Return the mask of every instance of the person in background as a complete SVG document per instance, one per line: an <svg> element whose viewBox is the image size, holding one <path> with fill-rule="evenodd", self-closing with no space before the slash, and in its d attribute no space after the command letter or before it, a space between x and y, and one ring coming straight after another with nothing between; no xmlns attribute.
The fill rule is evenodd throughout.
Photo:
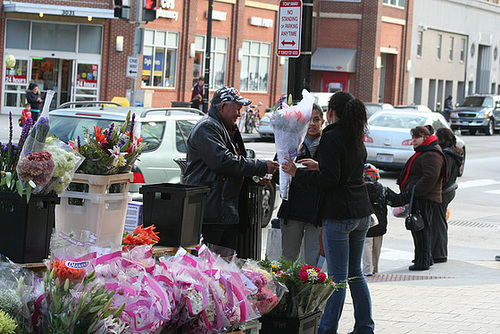
<svg viewBox="0 0 500 334"><path fill-rule="evenodd" d="M452 96L450 95L445 99L443 111L443 115L448 122L449 122L450 118L450 115L453 110Z"/></svg>
<svg viewBox="0 0 500 334"><path fill-rule="evenodd" d="M431 237L432 243L431 250L434 263L442 263L447 261L448 251L447 252L448 238L448 228L446 216L449 203L454 199L458 186L456 182L460 168L463 162L463 151L456 146L456 138L452 130L445 128L440 128L435 132L438 139L438 145L442 148L446 162L446 168L448 179L443 181L442 188L442 201L434 208L431 229L432 230Z"/></svg>
<svg viewBox="0 0 500 334"><path fill-rule="evenodd" d="M202 98L204 94L204 78L202 77L200 77L195 85L193 86L191 100L192 100L198 95L200 95Z"/></svg>
<svg viewBox="0 0 500 334"><path fill-rule="evenodd" d="M383 236L387 231L387 215L388 213L384 187L378 182L380 178L379 170L374 166L367 163L364 167L363 179L367 187L369 197L377 219L378 224L369 228L364 244L363 255L363 272L367 277L378 273L378 266L383 240Z"/></svg>
<svg viewBox="0 0 500 334"><path fill-rule="evenodd" d="M207 197L202 227L203 242L236 250L238 236L242 226L247 226L247 222L242 220L249 218L241 211L248 207L248 187L244 177L261 176L274 173L280 167L276 161L247 158L246 151L241 134L236 125L242 106L249 105L251 101L241 96L238 90L232 87L224 87L217 90L213 95L208 114L198 121L189 136L187 143L187 166L184 177L184 182L189 185L202 186L208 186L210 191ZM264 179L260 182L268 183L272 179Z"/></svg>
<svg viewBox="0 0 500 334"><path fill-rule="evenodd" d="M363 178L364 165L367 155L363 140L366 130L367 117L364 103L347 92L339 91L331 95L326 116L329 124L323 131L319 147L320 154L318 163L310 158L297 161L305 165L307 169L297 167L290 159L282 163L282 169L300 182L320 188L320 197L318 213L322 223L322 232L328 271L329 275L335 283L348 282L350 292L353 300L355 321L353 333L373 333L375 325L372 317L371 296L361 266L362 251L371 216L373 212ZM344 303L347 289L335 290L328 300L318 330L318 334L336 334Z"/></svg>
<svg viewBox="0 0 500 334"><path fill-rule="evenodd" d="M438 143L438 138L433 135L434 129L430 126L418 126L411 129L412 142L415 152L408 160L397 181L402 193L411 194L413 187L415 187L412 210L419 209L424 220L424 228L419 231L412 231L415 250L414 264L409 266L409 270L428 270L433 263L431 251L431 228L433 212L437 204L442 202L442 181L446 174L445 159L441 149Z"/></svg>
<svg viewBox="0 0 500 334"><path fill-rule="evenodd" d="M26 92L26 99L28 103L31 107L31 110L33 123L36 123L40 115L43 100L41 99L38 85L35 83L30 83L27 91Z"/></svg>
<svg viewBox="0 0 500 334"><path fill-rule="evenodd" d="M24 111L23 109L21 117L19 120L19 126L23 127L27 120L32 118L31 107L29 103L28 102L25 106Z"/></svg>
<svg viewBox="0 0 500 334"><path fill-rule="evenodd" d="M313 266L317 266L320 253L319 237L321 230L320 223L317 219L317 213L318 189L293 178L289 190L289 199L283 201L279 209L278 216L281 219L280 224L282 239L282 258L288 261L296 261L299 257L302 241L304 238L304 257L305 263ZM312 113L306 136L297 156L297 160L311 158L317 161L319 157L319 145L322 125L324 124L323 111L319 105L313 104Z"/></svg>

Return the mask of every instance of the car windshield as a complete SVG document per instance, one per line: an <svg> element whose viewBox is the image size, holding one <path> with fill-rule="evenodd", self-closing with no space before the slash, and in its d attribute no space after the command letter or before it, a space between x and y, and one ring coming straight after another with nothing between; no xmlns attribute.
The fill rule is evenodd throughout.
<svg viewBox="0 0 500 334"><path fill-rule="evenodd" d="M420 116L419 115L403 114L380 113L372 116L368 121L369 125L372 126L384 127L393 128L410 129L420 125L424 125L426 121L426 117Z"/></svg>
<svg viewBox="0 0 500 334"><path fill-rule="evenodd" d="M115 121L107 119L88 118L78 117L71 117L51 115L49 116L50 126L50 134L55 135L62 141L67 142L71 140L76 140L79 135L82 141L85 137L84 129L89 128L87 129L93 130L93 127L96 126L106 128L112 123L115 123L115 126L121 126L122 123Z"/></svg>
<svg viewBox="0 0 500 334"><path fill-rule="evenodd" d="M490 97L472 96L474 97L467 97L461 105L461 107L485 107L489 108L493 107L493 99Z"/></svg>

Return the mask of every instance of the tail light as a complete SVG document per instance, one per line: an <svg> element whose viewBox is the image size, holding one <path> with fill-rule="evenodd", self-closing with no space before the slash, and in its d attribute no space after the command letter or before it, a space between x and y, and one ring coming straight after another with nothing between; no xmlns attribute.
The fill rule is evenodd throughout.
<svg viewBox="0 0 500 334"><path fill-rule="evenodd" d="M133 178L132 183L145 183L145 180L141 170L136 166L134 164L132 168Z"/></svg>
<svg viewBox="0 0 500 334"><path fill-rule="evenodd" d="M370 137L366 135L364 135L363 140L364 142L373 143L373 139Z"/></svg>
<svg viewBox="0 0 500 334"><path fill-rule="evenodd" d="M403 146L407 146L412 145L412 140L410 139L406 140L405 140L400 144Z"/></svg>

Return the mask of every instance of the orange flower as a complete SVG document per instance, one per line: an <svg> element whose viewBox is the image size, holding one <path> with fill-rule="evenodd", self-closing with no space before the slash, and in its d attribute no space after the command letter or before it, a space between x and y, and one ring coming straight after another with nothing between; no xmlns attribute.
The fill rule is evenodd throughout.
<svg viewBox="0 0 500 334"><path fill-rule="evenodd" d="M69 279L74 282L80 282L84 277L86 273L86 269L77 269L69 268L66 264L64 260L53 259L50 263L50 270L55 269L55 277L58 277L63 280Z"/></svg>
<svg viewBox="0 0 500 334"><path fill-rule="evenodd" d="M106 137L105 136L101 134L103 127L94 126L95 136L96 136L96 140L101 143L107 143Z"/></svg>
<svg viewBox="0 0 500 334"><path fill-rule="evenodd" d="M140 225L131 233L124 233L123 242L122 240L123 246L123 250L129 250L136 246L141 245L151 245L156 244L159 240L158 236L159 232L154 231L155 227L156 226L152 225L146 228L141 227L144 225Z"/></svg>

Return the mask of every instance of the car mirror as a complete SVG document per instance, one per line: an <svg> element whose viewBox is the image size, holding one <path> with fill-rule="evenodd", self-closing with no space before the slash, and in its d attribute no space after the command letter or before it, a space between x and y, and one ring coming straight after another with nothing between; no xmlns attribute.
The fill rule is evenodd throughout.
<svg viewBox="0 0 500 334"><path fill-rule="evenodd" d="M251 149L246 148L248 149L246 149L247 157L248 158L254 159L256 157L256 153L255 150Z"/></svg>

